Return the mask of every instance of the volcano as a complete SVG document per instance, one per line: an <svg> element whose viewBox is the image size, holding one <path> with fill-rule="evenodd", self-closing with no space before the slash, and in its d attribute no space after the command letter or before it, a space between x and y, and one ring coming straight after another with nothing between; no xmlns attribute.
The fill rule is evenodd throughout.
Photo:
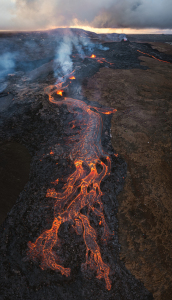
<svg viewBox="0 0 172 300"><path fill-rule="evenodd" d="M15 67L1 79L1 97L3 101L0 105L1 121L1 130L0 134L1 142L17 142L25 146L29 151L32 158L31 163L29 180L20 194L17 201L1 226L1 240L0 244L1 258L1 291L2 299L103 299L153 299L152 294L144 287L143 283L134 277L126 268L124 262L119 258L120 248L118 237L118 223L117 216L118 206L117 195L123 190L127 169L127 165L123 157L113 149L111 142L111 122L112 116L117 114L116 108L105 106L96 101L88 100L83 91L83 87L87 85L88 80L102 68L119 69L128 69L135 68L146 70L145 66L140 65L138 50L162 61L172 62L171 57L165 54L160 54L145 44L138 44L123 40L114 42L114 36L106 42L99 35L93 42L91 34L88 42L88 32L74 30L73 34L79 37L83 35L87 43L73 44L68 63L66 57L63 64L61 60L57 59L57 50L62 43L62 38L69 33L61 30L44 33L19 33L6 37L5 46L9 49L22 39L26 42L19 50L20 54L15 59ZM69 73L64 73L64 68L68 68ZM35 54L33 60L33 39ZM38 47L40 40L43 44Z"/></svg>

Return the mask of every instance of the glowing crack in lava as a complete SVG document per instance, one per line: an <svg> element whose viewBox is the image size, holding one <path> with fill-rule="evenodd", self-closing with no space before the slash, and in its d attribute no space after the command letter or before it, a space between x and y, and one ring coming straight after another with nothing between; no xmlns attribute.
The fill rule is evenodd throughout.
<svg viewBox="0 0 172 300"><path fill-rule="evenodd" d="M154 56L147 53L145 53L139 50L136 50L139 52L143 54L151 57L159 61L167 63L171 63L170 62L159 59Z"/></svg>
<svg viewBox="0 0 172 300"><path fill-rule="evenodd" d="M104 64L102 63L107 63L111 65L114 65L114 63L112 63L108 62L105 58L101 58L95 57L97 56L93 54L88 58L93 58L94 59L98 62Z"/></svg>
<svg viewBox="0 0 172 300"><path fill-rule="evenodd" d="M70 154L75 166L75 172L68 177L67 182L63 188L63 192L56 192L55 188L60 180L56 179L53 183L54 187L47 190L46 197L54 198L54 220L51 229L45 231L38 237L34 243L28 242L28 253L29 258L34 260L39 257L41 264L41 269L50 268L66 276L70 276L70 268L66 268L62 266L62 261L52 248L60 248L60 240L58 233L60 226L65 222L70 222L78 235L83 234L83 238L86 246L86 261L81 266L82 272L88 268L97 273L97 279L104 278L107 290L111 290L111 281L109 277L110 266L103 261L101 255L100 248L96 240L97 239L96 230L90 225L89 216L91 210L98 217L99 225L103 229L102 240L106 243L110 234L103 212L103 205L101 200L102 192L100 188L100 183L105 176L110 174L111 166L111 162L110 158L103 150L101 145L102 119L100 113L109 114L114 113L117 109L108 108L104 109L90 106L82 101L70 98L64 98L64 100L56 101L53 96L60 89L58 84L55 91L54 86L50 86L44 90L49 96L49 101L58 105L65 103L69 111L75 115L75 119L72 126L69 130L74 130L75 126L80 126L78 133L67 138L67 143L72 144ZM87 206L87 214L81 213L81 209ZM102 169L98 173L98 165Z"/></svg>

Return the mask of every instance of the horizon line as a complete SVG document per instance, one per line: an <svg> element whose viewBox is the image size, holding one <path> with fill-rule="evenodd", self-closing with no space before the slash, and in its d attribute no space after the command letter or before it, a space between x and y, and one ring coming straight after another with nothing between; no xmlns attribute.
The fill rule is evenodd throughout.
<svg viewBox="0 0 172 300"><path fill-rule="evenodd" d="M111 33L124 34L172 34L172 29L169 29L147 28L138 29L134 28L96 28L88 26L60 26L58 27L52 27L44 29L26 29L22 30L17 29L13 30L9 29L0 29L0 32L36 32L53 30L58 29L68 29L66 28L73 29L82 29L86 31L94 32L98 34L106 34Z"/></svg>

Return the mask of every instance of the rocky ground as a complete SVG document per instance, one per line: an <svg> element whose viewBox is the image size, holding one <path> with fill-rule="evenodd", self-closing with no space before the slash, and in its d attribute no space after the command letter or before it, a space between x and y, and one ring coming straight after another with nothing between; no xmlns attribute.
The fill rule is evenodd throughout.
<svg viewBox="0 0 172 300"><path fill-rule="evenodd" d="M140 65L147 67L147 70L129 69L131 70L116 70L102 69L88 81L87 87L85 89L85 95L90 99L96 99L99 103L111 106L118 110L112 120L112 144L115 150L122 155L127 163L127 177L123 192L118 196L119 206L118 216L119 224L119 239L121 246L121 252L120 256L129 270L139 279L143 282L148 289L153 293L155 299L161 300L170 299L172 291L172 259L171 255L172 211L171 207L172 191L171 187L172 173L172 153L171 134L172 104L171 100L172 94L172 65L167 63L158 61L152 58L144 56L140 56ZM170 45L157 43L151 43L154 48L165 53L172 49Z"/></svg>
<svg viewBox="0 0 172 300"><path fill-rule="evenodd" d="M28 240L34 240L44 229L52 227L53 203L51 198L47 208L45 200L46 191L53 177L63 173L66 177L74 168L67 159L68 151L64 148L62 140L72 116L65 107L58 109L49 103L43 89L56 81L53 75L53 60L57 43L52 37L46 40L46 34L41 37L42 44L47 44L46 52L43 45L37 48L37 59L33 60L31 48L25 43L25 48L17 61L13 76L9 75L0 83L4 88L0 95L1 127L1 145L0 143L2 184L3 191L1 201L1 223L5 218L7 213L17 200L16 204L10 212L1 227L1 254L3 295L1 299L81 299L153 299L149 292L153 293L154 298L159 300L170 299L171 291L171 243L170 236L172 231L171 222L171 131L171 95L172 89L171 80L172 68L171 45L150 40L138 42L103 43L110 49L106 51L95 48L94 53L99 57L103 57L112 64L105 62L101 63L87 57L83 60L73 57L74 67L82 66L76 73L76 79L66 90L66 95L100 106L110 106L118 109L112 119L111 131L113 147L118 154L113 163L111 176L102 187L107 195L104 201L108 203L105 213L108 226L114 228L114 238L109 245L108 256L111 261L116 263L115 273L112 272L113 286L111 292L107 292L94 277L83 277L79 265L84 258L84 246L81 238L72 244L76 237L70 228L69 234L64 227L60 233L65 236L64 249L71 248L71 252L65 250L65 256L73 271L73 276L69 281L52 270L41 272L39 266L25 260ZM110 119L105 118L102 142L107 150L113 153L110 142ZM58 140L59 145L57 149L58 154L55 159L49 154ZM146 53L166 62L156 60L147 55L141 55L137 50ZM123 186L122 177L126 177L123 191L116 197ZM18 36L18 47L23 37ZM81 254L76 251L79 244L81 250ZM11 45L7 41L6 48L10 49ZM31 165L29 180L27 184L29 169ZM118 223L115 217L118 209ZM59 169L55 166L58 159ZM29 37L25 34L26 43ZM28 54L26 59L26 49Z"/></svg>
<svg viewBox="0 0 172 300"><path fill-rule="evenodd" d="M172 42L172 35L170 34L167 35L163 34L128 34L127 36L130 41L133 42L142 42L146 43L149 42L164 43L168 43Z"/></svg>

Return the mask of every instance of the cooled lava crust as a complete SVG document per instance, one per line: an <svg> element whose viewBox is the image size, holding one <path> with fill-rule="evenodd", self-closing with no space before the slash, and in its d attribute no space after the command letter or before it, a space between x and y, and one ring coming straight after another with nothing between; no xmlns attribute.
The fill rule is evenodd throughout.
<svg viewBox="0 0 172 300"><path fill-rule="evenodd" d="M43 74L37 76L24 82L22 73L10 79L11 84L5 92L12 94L14 98L14 102L1 111L1 141L13 141L18 142L26 146L32 156L30 176L29 180L14 206L1 227L0 257L1 265L1 299L93 299L139 299L153 299L151 294L145 288L125 267L124 263L119 258L120 246L118 242L118 221L116 217L118 207L117 196L123 187L126 174L126 164L123 158L112 149L110 134L111 115L114 111L95 102L89 102L78 88L103 65L112 68L125 67L128 60L133 67L139 67L137 48L130 58L127 53L134 44L122 43L109 43L109 50L103 54L105 58L101 61L91 57L85 58L83 63L75 57L72 61L81 68L76 72L76 81L71 83L62 96L51 92L55 81L51 70L45 79ZM147 47L140 44L140 51ZM118 59L122 54L126 59ZM96 57L101 54L97 49ZM163 60L169 60L164 54Z"/></svg>

